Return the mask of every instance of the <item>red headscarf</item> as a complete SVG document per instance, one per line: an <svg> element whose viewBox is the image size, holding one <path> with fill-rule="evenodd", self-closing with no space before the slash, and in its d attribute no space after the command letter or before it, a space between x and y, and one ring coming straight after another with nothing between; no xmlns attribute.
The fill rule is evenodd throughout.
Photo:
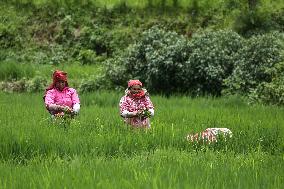
<svg viewBox="0 0 284 189"><path fill-rule="evenodd" d="M142 88L142 83L138 80L129 80L128 83L128 88L132 87L134 85L140 85Z"/></svg>
<svg viewBox="0 0 284 189"><path fill-rule="evenodd" d="M67 73L59 70L55 70L57 71L54 71L53 76L53 83L49 85L49 86L46 90L46 92L49 90L53 89L55 87L55 83L59 81L63 81L65 82L65 86L68 87L67 77Z"/></svg>
<svg viewBox="0 0 284 189"><path fill-rule="evenodd" d="M128 90L128 95L129 95L135 98L140 98L145 96L145 91L143 89L138 93L136 93L134 94L129 91ZM142 82L141 82L138 80L129 80L128 83L128 89L135 85L138 85L142 87Z"/></svg>

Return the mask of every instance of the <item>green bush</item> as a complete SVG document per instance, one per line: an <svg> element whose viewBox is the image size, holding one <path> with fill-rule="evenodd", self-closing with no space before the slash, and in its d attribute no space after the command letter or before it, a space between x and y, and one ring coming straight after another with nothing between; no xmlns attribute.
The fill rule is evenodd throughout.
<svg viewBox="0 0 284 189"><path fill-rule="evenodd" d="M249 98L251 102L255 102L267 104L280 105L284 105L284 62L276 64L271 70L272 80L271 82L263 82L259 84L256 88L250 91Z"/></svg>
<svg viewBox="0 0 284 189"><path fill-rule="evenodd" d="M96 24L92 26L84 26L81 28L76 29L74 33L75 37L74 41L76 44L76 42L80 44L79 48L88 49L92 50L93 51L99 56L110 56L117 51L119 51L126 48L129 44L133 42L133 35L137 35L133 32L133 30L126 27L113 27L111 30L105 26L101 24Z"/></svg>
<svg viewBox="0 0 284 189"><path fill-rule="evenodd" d="M83 49L79 51L78 60L82 65L89 64L97 63L96 62L96 53L93 51L89 49Z"/></svg>
<svg viewBox="0 0 284 189"><path fill-rule="evenodd" d="M108 67L106 76L112 80L113 84L118 85L125 86L128 79L133 78L137 78L146 84L148 89L158 92L166 92L164 93L178 91L184 82L183 74L181 75L184 63L188 57L188 41L183 37L174 32L167 32L156 27L153 27L143 33L140 41L129 47L126 53L121 57L116 57L108 62Z"/></svg>
<svg viewBox="0 0 284 189"><path fill-rule="evenodd" d="M74 37L73 33L74 33L76 23L72 15L65 15L65 17L64 18L60 20L58 30L55 37L57 43L61 44L64 43L69 43L73 40L70 40Z"/></svg>
<svg viewBox="0 0 284 189"><path fill-rule="evenodd" d="M79 86L79 92L81 93L92 92L101 89L107 89L109 88L109 84L108 80L104 80L106 79L100 75L94 76L96 75L93 75L87 79L82 80L82 81Z"/></svg>
<svg viewBox="0 0 284 189"><path fill-rule="evenodd" d="M0 50L10 48L21 47L21 44L23 36L21 33L22 26L25 25L26 20L26 16L20 15L13 7L9 6L1 6L0 4L0 21L1 19L0 26Z"/></svg>
<svg viewBox="0 0 284 189"><path fill-rule="evenodd" d="M80 35L78 35L78 41L80 42L81 46L94 51L98 55L100 55L104 53L107 53L108 45L108 40L106 40L106 36L107 32L106 28L103 27L98 25L94 25L93 27L86 26L82 27L81 32L80 30Z"/></svg>
<svg viewBox="0 0 284 189"><path fill-rule="evenodd" d="M0 91L9 92L9 93L14 92L26 92L27 86L27 82L26 78L23 78L17 81L4 81L0 82Z"/></svg>
<svg viewBox="0 0 284 189"><path fill-rule="evenodd" d="M110 81L112 86L119 86L123 87L126 86L127 83L126 83L132 76L128 73L126 72L127 70L124 64L127 60L126 55L122 55L122 56L117 55L116 57L109 59L105 62L106 68L105 79Z"/></svg>
<svg viewBox="0 0 284 189"><path fill-rule="evenodd" d="M282 62L284 57L282 53L284 49L284 35L280 33L269 33L271 34L260 35L252 37L245 42L243 47L238 52L236 56L236 67L232 74L229 78L225 80L225 84L227 88L226 92L232 93L236 93L247 94L253 89L257 88L258 85L263 82L271 82L273 77L271 70L275 67L277 63Z"/></svg>
<svg viewBox="0 0 284 189"><path fill-rule="evenodd" d="M27 91L30 92L41 92L45 90L43 89L45 89L47 85L47 81L46 78L39 76L37 76L35 77L29 81L27 83Z"/></svg>
<svg viewBox="0 0 284 189"><path fill-rule="evenodd" d="M51 50L50 54L48 58L48 63L54 65L59 65L61 63L66 61L67 59L68 61L68 53L67 49L66 49L61 45L52 45L54 46L50 46L50 50Z"/></svg>
<svg viewBox="0 0 284 189"><path fill-rule="evenodd" d="M1 49L4 48L10 48L15 46L17 42L16 37L15 26L8 26L4 24L0 23L0 45Z"/></svg>
<svg viewBox="0 0 284 189"><path fill-rule="evenodd" d="M185 69L183 69L184 74L183 75L187 76L186 88L190 89L191 93L199 95L200 94L205 94L220 95L223 87L223 80L230 76L234 68L235 62L235 58L236 54L241 47L243 43L243 39L236 33L232 31L221 31L211 32L209 31L195 36L194 35L190 43L190 47L191 51L188 59L185 64Z"/></svg>
<svg viewBox="0 0 284 189"><path fill-rule="evenodd" d="M220 95L223 85L223 80L231 74L234 67L235 53L241 48L243 39L235 32L229 31L207 32L193 37L191 41L173 32L168 32L154 27L142 33L141 39L136 43L128 48L126 53L120 56L108 61L108 67L106 76L111 80L114 85L120 85L125 86L128 79L133 78L137 78L144 82L151 91L159 92L168 94L174 92L189 92L194 95L206 93L216 95Z"/></svg>
<svg viewBox="0 0 284 189"><path fill-rule="evenodd" d="M235 19L234 26L233 24L233 29L239 33L246 36L249 36L262 33L266 33L268 32L277 30L278 31L283 31L283 18L284 14L283 9L283 5L280 5L278 7L274 7L267 2L266 1L267 5L259 5L255 7L256 8L250 10L246 9L242 9L239 14Z"/></svg>
<svg viewBox="0 0 284 189"><path fill-rule="evenodd" d="M93 80L83 80L80 85L79 88L79 92L83 93L96 91L99 87L95 81Z"/></svg>
<svg viewBox="0 0 284 189"><path fill-rule="evenodd" d="M28 79L24 77L16 81L4 81L0 82L0 91L11 92L43 92L47 85L47 80L43 77L39 76L35 76L35 77L29 80Z"/></svg>

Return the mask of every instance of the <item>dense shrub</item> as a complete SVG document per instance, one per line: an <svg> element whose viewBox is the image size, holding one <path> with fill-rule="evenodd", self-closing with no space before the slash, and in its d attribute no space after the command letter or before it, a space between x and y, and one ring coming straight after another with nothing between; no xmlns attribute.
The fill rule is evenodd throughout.
<svg viewBox="0 0 284 189"><path fill-rule="evenodd" d="M27 86L26 88L28 89L25 89L29 92L41 92L45 90L43 89L45 89L47 85L47 81L46 78L39 76L37 76L35 77L29 81L28 81L26 85Z"/></svg>
<svg viewBox="0 0 284 189"><path fill-rule="evenodd" d="M81 93L90 92L96 91L99 87L99 85L97 85L96 81L92 79L88 79L90 80L83 80L80 85L79 88L79 90Z"/></svg>
<svg viewBox="0 0 284 189"><path fill-rule="evenodd" d="M73 31L74 33L76 23L72 15L67 15L62 19L61 19L57 27L58 27L57 32L55 37L56 41L56 42L62 44L64 41L64 43L68 43L72 42L73 35Z"/></svg>
<svg viewBox="0 0 284 189"><path fill-rule="evenodd" d="M100 89L109 89L110 83L109 85L109 80L106 80L105 77L104 77L100 75L93 75L86 79L82 80L80 84L78 89L80 93L93 92Z"/></svg>
<svg viewBox="0 0 284 189"><path fill-rule="evenodd" d="M108 40L106 40L106 36L107 32L106 28L103 27L99 25L94 25L93 27L85 26L80 29L77 29L78 36L76 37L78 38L77 41L79 41L81 46L92 50L97 54L100 55L104 53L107 53L109 47L108 46Z"/></svg>
<svg viewBox="0 0 284 189"><path fill-rule="evenodd" d="M272 12L271 10L273 6L271 4L269 8L265 6L259 6L259 5L253 9L249 10L247 9L243 9L235 19L234 26L233 25L234 30L241 34L245 36L251 36L256 34L265 33L272 31L283 31L283 18L284 14L283 9L279 8L282 6L277 7L276 9L276 6Z"/></svg>
<svg viewBox="0 0 284 189"><path fill-rule="evenodd" d="M126 83L128 79L132 77L130 72L126 73L127 69L124 64L127 60L127 56L125 55L119 56L121 55L117 55L117 56L111 59L109 59L105 62L106 68L105 79L109 79L109 82L110 80L112 86L126 86Z"/></svg>
<svg viewBox="0 0 284 189"><path fill-rule="evenodd" d="M248 94L251 90L256 88L260 83L265 82L271 82L273 77L272 71L276 64L283 61L283 54L284 46L284 38L283 34L279 33L272 33L270 34L254 36L247 40L242 48L238 53L236 57L236 67L230 77L226 79L225 84L228 88L227 87L227 92L234 93Z"/></svg>
<svg viewBox="0 0 284 189"><path fill-rule="evenodd" d="M83 49L79 51L78 60L82 65L95 63L96 55L97 54L93 51L89 49Z"/></svg>
<svg viewBox="0 0 284 189"><path fill-rule="evenodd" d="M68 53L66 49L61 45L53 45L55 46L50 46L51 53L50 54L50 58L49 56L47 64L48 63L54 65L58 65L63 62L67 60L68 60Z"/></svg>
<svg viewBox="0 0 284 189"><path fill-rule="evenodd" d="M257 102L261 103L279 105L284 105L284 62L276 64L271 70L272 80L271 82L263 82L259 84L256 88L251 90L249 95L249 99L253 102Z"/></svg>
<svg viewBox="0 0 284 189"><path fill-rule="evenodd" d="M39 76L35 76L35 77L29 80L28 79L24 77L16 81L4 81L0 82L0 91L11 92L43 92L47 85L47 80L43 77Z"/></svg>
<svg viewBox="0 0 284 189"><path fill-rule="evenodd" d="M231 31L216 31L214 32L207 32L193 37L190 43L190 47L191 51L188 59L185 64L185 69L182 70L185 72L187 82L186 88L190 89L191 93L195 94L204 93L216 95L220 95L223 87L223 80L230 76L234 68L236 54L241 47L243 43L243 39L236 33Z"/></svg>
<svg viewBox="0 0 284 189"><path fill-rule="evenodd" d="M26 92L27 90L27 82L26 78L23 78L17 81L4 81L0 82L0 91L9 92Z"/></svg>
<svg viewBox="0 0 284 189"><path fill-rule="evenodd" d="M26 17L24 16L19 16L17 12L11 7L4 7L0 6L0 13L1 11L0 18L1 22L0 23L0 50L2 51L3 49L12 48L16 48L21 46L21 41L24 36L19 35L19 33L21 33L22 26L24 25L26 21Z"/></svg>
<svg viewBox="0 0 284 189"><path fill-rule="evenodd" d="M21 80L8 81L4 81L0 82L0 91L9 92L42 92L46 89L47 85L48 87L46 78L45 78L41 76L35 76L35 77L29 80L26 78L25 77L20 79Z"/></svg>
<svg viewBox="0 0 284 189"><path fill-rule="evenodd" d="M131 78L137 78L143 81L149 89L155 92L160 92L168 94L172 92L186 92L195 95L206 94L217 95L221 95L221 91L226 88L223 92L248 94L251 90L256 88L262 82L272 82L272 74L271 69L279 62L283 60L281 53L283 42L283 35L278 33L274 33L263 35L259 35L248 39L244 39L236 33L231 31L223 31L207 32L193 36L189 42L183 37L173 32L168 32L154 27L142 33L142 38L136 43L128 48L124 54L108 61L108 66L106 76L111 81L114 86L125 86L127 80Z"/></svg>
<svg viewBox="0 0 284 189"><path fill-rule="evenodd" d="M152 90L158 92L167 92L165 93L176 91L181 88L184 82L184 75L181 75L183 69L184 63L188 58L188 43L186 39L174 32L167 32L156 27L154 27L144 32L143 32L141 40L129 47L124 56L109 61L109 65L107 73L107 77L111 79L114 84L125 86L127 79L132 78L137 78L146 83L147 87Z"/></svg>
<svg viewBox="0 0 284 189"><path fill-rule="evenodd" d="M173 32L169 32L153 27L143 33L140 41L129 47L126 53L122 56L114 58L108 62L108 67L106 76L111 80L114 85L125 85L128 78L137 78L145 82L148 88L156 92L160 92L168 94L172 92L189 92L193 94L202 94L207 93L217 95L221 93L223 79L227 78L232 72L234 65L234 60L235 54L241 46L242 42L242 38L234 32L229 31L209 32L195 36L189 41L185 38Z"/></svg>
<svg viewBox="0 0 284 189"><path fill-rule="evenodd" d="M0 23L0 44L1 48L9 48L14 47L17 42L15 31L16 29L15 30L14 26L8 26L4 24Z"/></svg>

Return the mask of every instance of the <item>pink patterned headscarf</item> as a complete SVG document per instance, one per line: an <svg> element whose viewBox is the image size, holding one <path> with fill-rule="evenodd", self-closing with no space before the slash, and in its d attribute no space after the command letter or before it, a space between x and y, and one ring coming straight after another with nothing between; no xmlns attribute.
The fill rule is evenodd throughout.
<svg viewBox="0 0 284 189"><path fill-rule="evenodd" d="M138 80L129 80L128 83L128 88L132 87L134 85L140 85L142 88L142 82L141 82Z"/></svg>
<svg viewBox="0 0 284 189"><path fill-rule="evenodd" d="M144 91L147 91L142 89L139 93L137 93L134 94L128 89L135 85L138 85L142 87L142 82L141 82L138 80L129 80L128 83L128 88L126 90L126 94L133 97L133 98L137 98L135 99L141 98L145 96L146 92Z"/></svg>

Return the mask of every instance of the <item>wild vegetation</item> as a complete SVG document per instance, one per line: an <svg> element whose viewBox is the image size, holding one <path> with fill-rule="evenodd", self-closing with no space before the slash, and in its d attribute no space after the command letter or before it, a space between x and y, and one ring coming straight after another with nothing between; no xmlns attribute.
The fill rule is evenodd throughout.
<svg viewBox="0 0 284 189"><path fill-rule="evenodd" d="M40 91L44 88L32 85L45 82L55 68L65 68L72 71L69 75L77 78L71 83L82 92L89 92L100 89L121 89L129 77L141 79L153 92L168 95L178 92L195 96L204 94L217 96L236 93L247 96L254 102L277 104L283 104L283 94L283 90L280 86L284 79L282 73L284 41L283 32L283 13L284 5L282 1L259 0L237 1L233 0L195 1L170 0L124 1L95 1L91 0L75 1L14 0L1 2L1 24L0 28L1 48L1 83L0 88L5 91ZM161 88L159 84L162 80L166 84Z"/></svg>
<svg viewBox="0 0 284 189"><path fill-rule="evenodd" d="M284 2L280 0L101 0L1 0L0 5L0 183L0 188L178 188L282 188L284 181L283 169L284 135L283 105L284 101ZM68 72L68 83L79 91L81 102L81 111L77 119L60 122L52 122L43 104L42 98L43 92L51 80L51 74L56 68ZM118 113L118 103L126 85L126 81L131 78L140 79L149 91L155 107L155 113L150 130L134 130L126 127ZM226 140L221 139L216 143L189 143L185 138L186 134L199 132L210 127L226 127L232 129L233 137Z"/></svg>

